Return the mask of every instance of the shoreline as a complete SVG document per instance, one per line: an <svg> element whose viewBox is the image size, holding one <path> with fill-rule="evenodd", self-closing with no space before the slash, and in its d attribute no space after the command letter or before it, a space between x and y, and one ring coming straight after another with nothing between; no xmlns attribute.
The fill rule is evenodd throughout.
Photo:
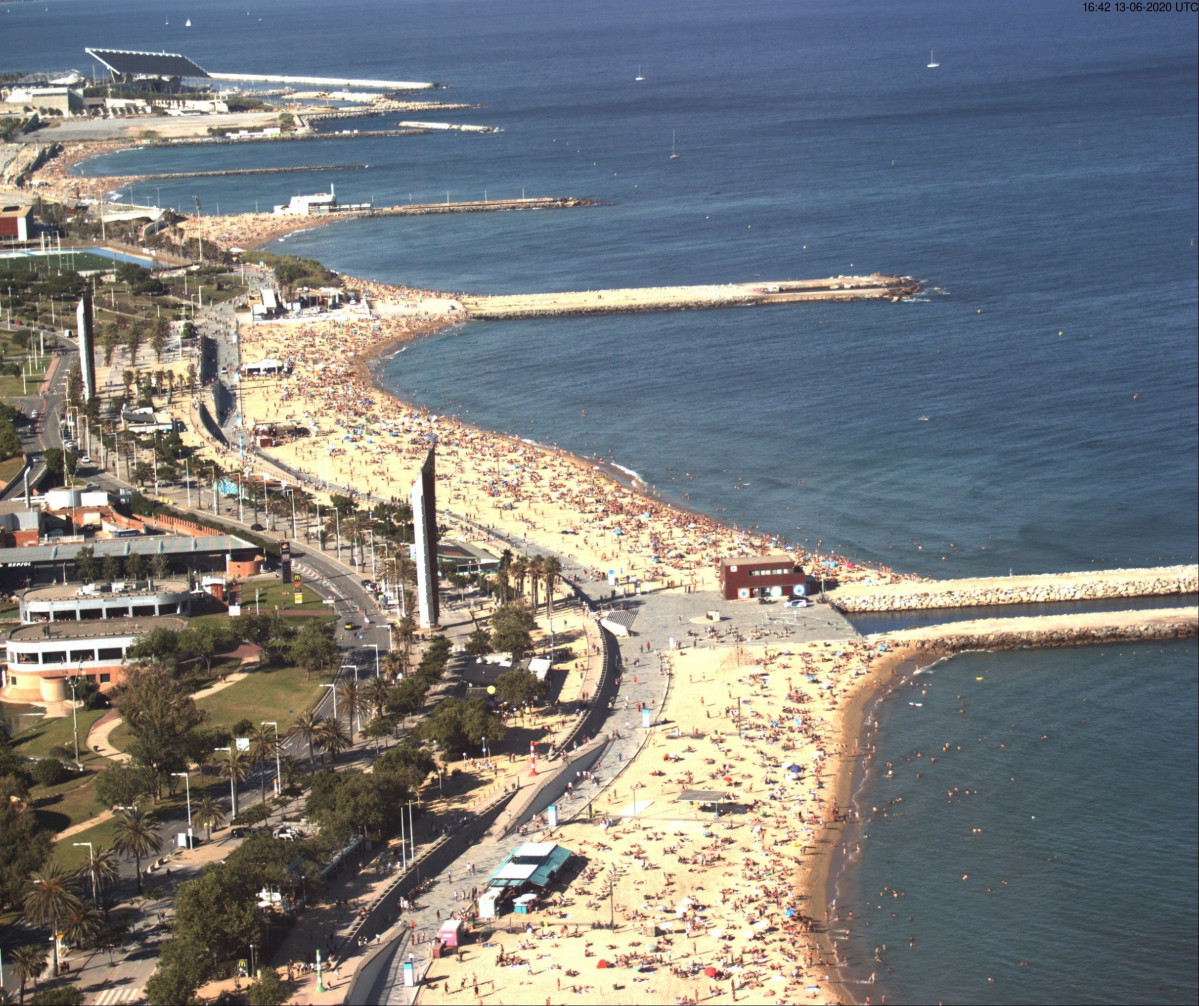
<svg viewBox="0 0 1199 1006"><path fill-rule="evenodd" d="M837 747L829 752L836 764L832 786L834 805L843 813L849 811L858 786L857 771L861 754L865 749L871 713L906 661L939 652L913 635L892 650L867 661L868 671L859 677L833 711L830 743ZM633 476L628 485L615 474L630 472L614 463L585 458L554 446L538 444L496 431L484 430L451 416L442 418L445 423L489 441L505 441L518 452L529 449L545 457L555 457L583 472L597 470L622 489L658 507L685 517L697 518L723 538L739 538L733 548L751 541L769 548L769 534L727 527L718 519L663 500L652 488ZM849 828L846 821L826 821L810 862L799 865L793 875L795 889L806 884L806 896L814 902L823 896L829 925L823 931L800 937L798 943L810 945L819 956L835 960L836 944L829 930L835 923L835 912L829 911L835 897L834 887L846 863L843 850ZM428 415L428 408L404 400L383 385L373 368L382 365L385 357L399 346L452 328L463 319L447 316L413 321L413 327L402 333L386 335L362 351L349 351L348 368L364 385L401 408ZM534 551L539 544L575 554L578 538L556 540L550 545L551 528L546 524L537 528L533 542L526 541L525 551ZM862 575L908 580L923 579L856 562ZM844 1003L858 1001L849 992L839 968L827 987ZM346 280L402 296L412 291L407 288L344 276ZM296 457L289 456L287 464L305 473L313 484L319 481L319 475ZM1056 643L1046 640L1026 646L1078 645L1078 639ZM473 520L454 505L447 491L446 509L454 508L464 519ZM306 220L304 226L325 225L339 220ZM212 229L232 218L214 217ZM966 639L970 632L959 625L953 629ZM800 552L802 561L809 562L814 554ZM266 236L261 243L277 240L278 233ZM1006 649L1014 647L1009 641L993 648ZM203 236L220 243L222 239L215 234ZM725 544L718 541L709 551L716 551ZM242 330L252 337L255 328ZM859 643L874 638L858 636ZM274 461L269 453L262 460ZM938 659L953 655L942 652ZM115 144L113 150L129 144Z"/></svg>

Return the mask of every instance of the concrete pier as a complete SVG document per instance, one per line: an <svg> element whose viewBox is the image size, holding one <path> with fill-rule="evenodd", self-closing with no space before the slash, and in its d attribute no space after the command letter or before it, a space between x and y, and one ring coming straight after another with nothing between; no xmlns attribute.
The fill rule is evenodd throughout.
<svg viewBox="0 0 1199 1006"><path fill-rule="evenodd" d="M886 299L896 301L919 292L919 283L907 277L873 274L868 276L844 276L807 280L795 280L713 285L618 289L495 296L468 296L461 299L464 311L471 318L492 320L580 315L724 308L810 301L836 301Z"/></svg>

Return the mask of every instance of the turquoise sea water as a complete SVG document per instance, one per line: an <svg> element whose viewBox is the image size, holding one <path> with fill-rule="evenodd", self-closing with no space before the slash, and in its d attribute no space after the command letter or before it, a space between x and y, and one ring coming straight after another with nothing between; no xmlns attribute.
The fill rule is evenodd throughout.
<svg viewBox="0 0 1199 1006"><path fill-rule="evenodd" d="M280 246L351 273L438 289L496 292L791 278L878 270L920 277L928 291L914 303L814 306L467 326L391 359L387 378L399 393L489 427L609 457L637 471L667 499L821 548L939 577L1196 561L1199 401L1199 80L1195 15L1088 17L1080 4L1004 3L587 3L549 12L537 3L476 0L423 3L262 3L251 10L219 0L193 4L49 2L0 6L5 69L14 50L38 66L85 68L84 45L186 52L208 69L441 80L440 97L485 107L417 116L499 126L500 133L125 152L93 164L95 173L326 163L370 164L367 170L162 183L162 203L240 210L335 186L347 202L578 194L605 204L589 210L355 222L292 236ZM1196 1001L1196 646L1178 646L961 657L931 675L929 696L883 703L880 760L895 763L952 739L964 748L920 784L871 774L859 799L869 806L903 795L903 812L873 826L839 885L839 905L856 907L848 944L855 971L895 1001ZM898 939L867 896L888 886L906 892ZM965 805L934 798L954 786L983 794ZM1009 883L989 897L960 875ZM305 31L321 23L319 54Z"/></svg>

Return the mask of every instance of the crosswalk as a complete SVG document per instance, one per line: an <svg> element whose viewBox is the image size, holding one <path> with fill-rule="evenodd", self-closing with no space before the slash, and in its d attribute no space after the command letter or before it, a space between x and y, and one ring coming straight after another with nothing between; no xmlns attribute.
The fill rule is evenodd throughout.
<svg viewBox="0 0 1199 1006"><path fill-rule="evenodd" d="M139 1002L143 997L143 988L114 987L102 990L90 1001L96 1006L114 1006L114 1004L121 1004Z"/></svg>

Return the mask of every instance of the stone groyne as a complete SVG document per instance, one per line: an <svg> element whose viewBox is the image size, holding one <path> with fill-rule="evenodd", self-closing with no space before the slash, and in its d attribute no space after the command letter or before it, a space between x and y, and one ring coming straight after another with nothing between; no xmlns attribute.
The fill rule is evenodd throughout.
<svg viewBox="0 0 1199 1006"><path fill-rule="evenodd" d="M907 277L874 274L867 276L841 276L822 279L664 287L634 288L487 296L464 296L460 298L463 309L471 319L506 320L521 318L549 318L578 315L730 308L811 301L889 300L899 301L920 291L920 283Z"/></svg>
<svg viewBox="0 0 1199 1006"><path fill-rule="evenodd" d="M871 636L872 640L884 641L890 645L931 651L940 655L981 650L993 651L1117 643L1156 643L1190 638L1199 634L1199 608L1192 607L1183 609L1128 611L969 621L935 626L928 626Z"/></svg>
<svg viewBox="0 0 1199 1006"><path fill-rule="evenodd" d="M856 613L1095 600L1099 599L1186 595L1199 592L1199 565L1176 566L921 582L871 586L863 584L839 588L829 594L830 603L844 613Z"/></svg>

